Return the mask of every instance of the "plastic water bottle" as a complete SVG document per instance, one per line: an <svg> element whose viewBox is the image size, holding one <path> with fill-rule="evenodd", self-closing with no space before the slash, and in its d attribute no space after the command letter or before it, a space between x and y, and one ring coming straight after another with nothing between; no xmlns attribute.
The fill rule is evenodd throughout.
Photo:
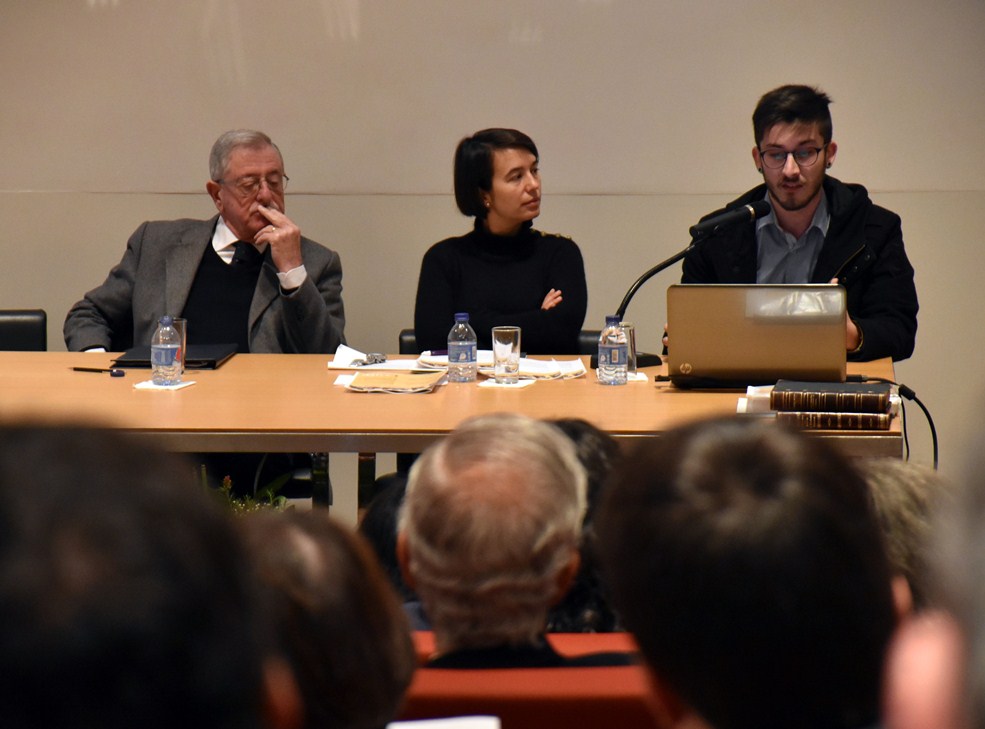
<svg viewBox="0 0 985 729"><path fill-rule="evenodd" d="M600 334L598 352L598 363L597 376L600 383L608 385L627 385L628 351L628 343L626 332L620 324L619 316L607 316L605 327Z"/></svg>
<svg viewBox="0 0 985 729"><path fill-rule="evenodd" d="M165 315L161 318L158 327L151 340L151 354L152 380L155 385L163 386L174 385L181 382L182 362L184 354L181 350L181 337L173 326L173 317Z"/></svg>
<svg viewBox="0 0 985 729"><path fill-rule="evenodd" d="M477 340L475 332L469 324L469 315L465 313L455 313L455 323L449 333L447 341L448 363L448 382L475 382L477 375Z"/></svg>

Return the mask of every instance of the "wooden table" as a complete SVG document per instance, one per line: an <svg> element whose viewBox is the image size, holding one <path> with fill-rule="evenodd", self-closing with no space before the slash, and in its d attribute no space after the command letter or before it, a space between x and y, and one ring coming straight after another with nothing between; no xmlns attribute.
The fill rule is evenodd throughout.
<svg viewBox="0 0 985 729"><path fill-rule="evenodd" d="M30 353L0 352L0 420L35 418L92 422L143 434L172 451L349 452L419 452L470 416L503 411L518 412L537 418L584 418L621 439L648 438L690 419L734 413L740 391L683 391L652 380L663 368L648 368L649 381L620 387L601 386L590 369L587 377L561 381L543 381L519 390L480 388L473 384L451 384L424 395L356 394L333 384L340 371L327 369L328 355L237 355L218 370L185 373L196 385L177 391L139 391L133 384L150 378L148 370L127 370L124 378L112 378L106 373L74 372L72 366L108 367L113 355L57 352ZM890 431L818 431L855 455L902 456L902 437L898 419ZM849 365L849 372L893 378L892 361Z"/></svg>

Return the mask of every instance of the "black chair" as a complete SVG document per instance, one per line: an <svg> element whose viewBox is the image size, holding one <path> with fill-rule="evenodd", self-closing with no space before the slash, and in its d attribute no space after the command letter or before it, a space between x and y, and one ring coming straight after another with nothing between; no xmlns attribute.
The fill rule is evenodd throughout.
<svg viewBox="0 0 985 729"><path fill-rule="evenodd" d="M47 351L47 321L46 312L42 309L30 310L0 310L0 350L7 351Z"/></svg>
<svg viewBox="0 0 985 729"><path fill-rule="evenodd" d="M400 330L398 342L398 353L402 355L415 355L420 354L417 344L415 330L410 328Z"/></svg>
<svg viewBox="0 0 985 729"><path fill-rule="evenodd" d="M578 355L593 355L598 353L598 341L602 330L584 330L579 331L578 344Z"/></svg>

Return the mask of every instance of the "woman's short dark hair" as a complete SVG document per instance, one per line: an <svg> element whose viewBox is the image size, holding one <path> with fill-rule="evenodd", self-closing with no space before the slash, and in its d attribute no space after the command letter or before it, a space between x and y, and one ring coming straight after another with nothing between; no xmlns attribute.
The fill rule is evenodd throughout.
<svg viewBox="0 0 985 729"><path fill-rule="evenodd" d="M514 129L492 128L483 130L461 140L456 149L454 161L454 185L456 202L459 209L464 215L484 219L487 213L481 192L491 190L493 170L493 152L497 150L510 149L524 149L539 159L539 154L533 140L525 134Z"/></svg>
<svg viewBox="0 0 985 729"><path fill-rule="evenodd" d="M769 129L777 124L807 124L816 123L825 145L832 140L832 121L829 108L831 101L830 97L818 88L802 85L785 85L777 88L763 95L759 101L753 115L755 143L758 148Z"/></svg>

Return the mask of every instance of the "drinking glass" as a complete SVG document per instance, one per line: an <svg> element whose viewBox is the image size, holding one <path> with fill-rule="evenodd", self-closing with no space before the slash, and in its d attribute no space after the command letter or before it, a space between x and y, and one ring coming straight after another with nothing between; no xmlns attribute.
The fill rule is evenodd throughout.
<svg viewBox="0 0 985 729"><path fill-rule="evenodd" d="M519 365L521 346L521 328L514 326L500 326L492 328L492 345L494 361L494 376L497 384L514 384L518 382Z"/></svg>

